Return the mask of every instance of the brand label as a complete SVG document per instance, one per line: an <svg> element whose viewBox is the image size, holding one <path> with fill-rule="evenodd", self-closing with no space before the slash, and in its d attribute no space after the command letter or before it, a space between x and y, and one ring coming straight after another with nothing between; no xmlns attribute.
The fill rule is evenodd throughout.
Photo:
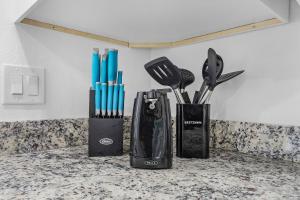
<svg viewBox="0 0 300 200"><path fill-rule="evenodd" d="M145 161L144 164L147 165L153 166L158 165L159 162L158 161L148 160L150 161Z"/></svg>
<svg viewBox="0 0 300 200"><path fill-rule="evenodd" d="M109 138L103 138L99 140L99 143L103 145L109 145L113 144L113 140Z"/></svg>
<svg viewBox="0 0 300 200"><path fill-rule="evenodd" d="M201 126L202 122L200 121L184 121L184 124L200 124Z"/></svg>

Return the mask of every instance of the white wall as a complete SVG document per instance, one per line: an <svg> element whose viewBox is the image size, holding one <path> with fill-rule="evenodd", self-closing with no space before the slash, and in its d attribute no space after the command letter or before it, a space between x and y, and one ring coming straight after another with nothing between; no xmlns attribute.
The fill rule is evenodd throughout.
<svg viewBox="0 0 300 200"><path fill-rule="evenodd" d="M46 68L46 102L44 105L24 106L8 106L0 105L0 121L30 120L43 119L88 117L88 91L90 84L90 63L91 51L93 47L98 47L103 50L105 48L115 48L119 49L119 63L124 71L124 82L126 86L125 114L129 115L132 111L132 103L137 91L148 89L150 84L150 79L143 67L144 63L148 61L150 57L150 50L135 50L99 42L79 37L20 24L15 25L14 20L21 14L19 6L16 10L15 3L20 0L0 0L0 64L4 63L42 67ZM0 76L0 94L1 96L2 81Z"/></svg>
<svg viewBox="0 0 300 200"><path fill-rule="evenodd" d="M212 118L216 119L300 125L300 66L299 62L300 42L300 7L292 0L291 5L291 19L289 24L273 28L243 34L189 46L170 49L151 50L151 59L163 55L168 57L179 66L188 68L195 73L197 80L189 89L191 96L193 91L199 88L202 81L201 74L201 68L206 56L206 52L209 47L216 49L218 53L222 55L225 63L225 68L224 72L228 72L241 69L246 69L246 73L240 77L220 86L216 89L212 98ZM126 114L131 114L133 99L137 90L148 90L150 84L152 88L157 88L156 82L150 80L143 67L150 58L150 50L133 50L70 35L23 25L14 25L14 21L22 11L20 5L16 7L18 0L0 0L0 63L6 63L46 67L46 104L38 106L6 106L0 105L0 121L29 120L39 119L88 117L88 90L90 83L90 55L92 47L98 47L102 49L108 47L115 47L120 50L120 63L124 68L125 72L124 77L127 89L125 110ZM173 115L175 112L175 102L174 95L170 93ZM35 0L25 0L30 4ZM27 7L27 3L21 5Z"/></svg>
<svg viewBox="0 0 300 200"><path fill-rule="evenodd" d="M154 50L151 51L151 59L161 56L166 56L177 65L192 70L195 74L197 80L192 86L188 88L191 93L200 87L202 81L201 72L201 68L204 61L209 47L213 48L223 57L225 64L224 72L229 72L241 69L245 69L246 73L232 81L222 85L215 89L212 99L212 118L217 119L284 124L300 125L300 37L300 6L293 0L291 2L291 16L290 23L282 26L247 33L179 48ZM172 94L172 107L173 115L175 112L175 105L174 95ZM156 83L152 81L152 88L157 87Z"/></svg>

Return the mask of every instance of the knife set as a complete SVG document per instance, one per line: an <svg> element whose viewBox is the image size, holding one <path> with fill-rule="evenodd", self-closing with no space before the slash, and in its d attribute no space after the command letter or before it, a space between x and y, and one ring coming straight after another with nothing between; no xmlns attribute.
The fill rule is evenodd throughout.
<svg viewBox="0 0 300 200"><path fill-rule="evenodd" d="M91 76L92 78L89 99L89 127L88 148L89 156L107 156L122 155L123 151L123 126L124 104L124 99L125 95L124 86L122 82L122 71L118 71L118 50L114 49L105 49L105 53L101 56L99 53L99 49L93 49L92 58L92 72Z"/></svg>
<svg viewBox="0 0 300 200"><path fill-rule="evenodd" d="M209 101L213 91L216 86L233 78L244 72L244 70L228 73L222 75L224 64L222 59L211 47L208 51L208 57L204 63L202 69L203 84L201 86L200 90L195 92L193 101L191 101L188 94L185 90L186 87L194 82L195 78L194 74L190 71L185 69L179 68L175 65L166 57L161 57L153 60L145 64L145 68L146 70L152 78L162 85L171 87L177 100L176 115L176 154L178 157L195 158L209 158L210 117L210 106ZM153 134L156 130L154 125L146 127L142 130L148 131ZM160 146L160 151L165 151L167 147L165 146ZM133 138L138 135L132 134Z"/></svg>

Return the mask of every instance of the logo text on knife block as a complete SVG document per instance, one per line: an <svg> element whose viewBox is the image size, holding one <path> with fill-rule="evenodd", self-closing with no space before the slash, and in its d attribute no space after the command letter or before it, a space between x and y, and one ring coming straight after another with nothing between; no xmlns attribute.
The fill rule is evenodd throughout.
<svg viewBox="0 0 300 200"><path fill-rule="evenodd" d="M103 145L109 145L113 144L113 140L109 138L103 138L99 140L99 143Z"/></svg>

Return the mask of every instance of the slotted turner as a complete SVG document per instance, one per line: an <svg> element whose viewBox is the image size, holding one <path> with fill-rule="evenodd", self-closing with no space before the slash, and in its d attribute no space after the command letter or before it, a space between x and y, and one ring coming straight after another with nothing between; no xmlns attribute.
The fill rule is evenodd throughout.
<svg viewBox="0 0 300 200"><path fill-rule="evenodd" d="M231 79L243 73L245 71L243 70L239 70L241 71L237 71L229 73L224 74L219 77L216 83L216 85L218 85Z"/></svg>
<svg viewBox="0 0 300 200"><path fill-rule="evenodd" d="M174 92L177 100L179 104L185 103L184 102L184 101L179 89L179 88L181 81L181 74L179 70L168 58L164 57L160 57L149 62L144 65L145 68L152 78L162 85L166 86L170 86Z"/></svg>
<svg viewBox="0 0 300 200"><path fill-rule="evenodd" d="M243 70L239 70L241 71L237 71L224 74L220 76L216 82L216 86L229 80L243 73L245 71ZM207 93L203 96L207 96L205 98L204 97L200 103L207 103L209 101L212 94L211 92L209 93L205 92Z"/></svg>

